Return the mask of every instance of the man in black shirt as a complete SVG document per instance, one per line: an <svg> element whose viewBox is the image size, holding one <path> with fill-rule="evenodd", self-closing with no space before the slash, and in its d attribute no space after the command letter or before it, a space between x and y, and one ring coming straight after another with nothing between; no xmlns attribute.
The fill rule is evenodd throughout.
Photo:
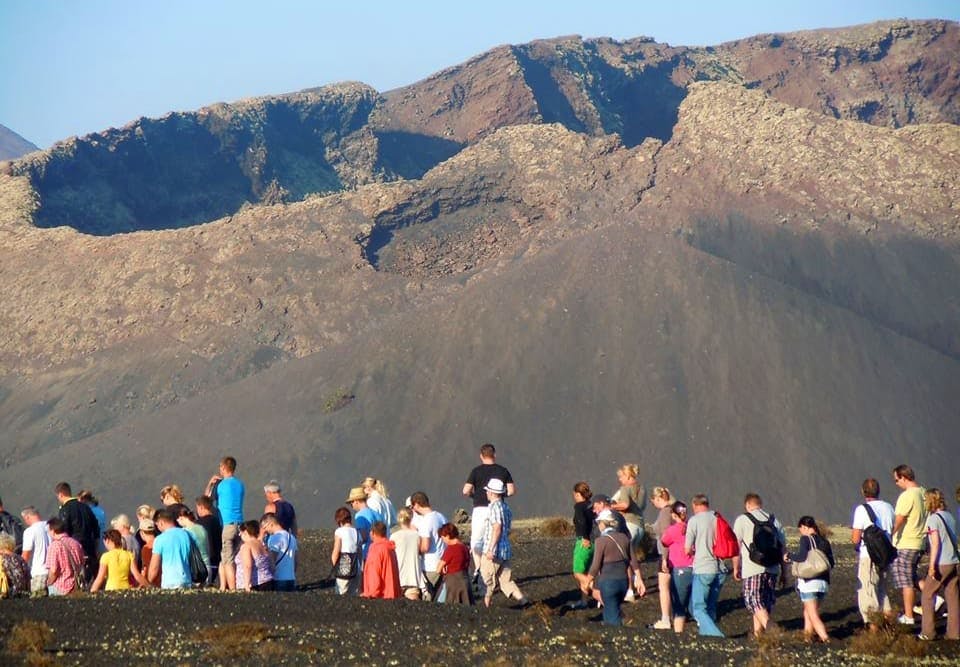
<svg viewBox="0 0 960 667"><path fill-rule="evenodd" d="M478 551L487 514L488 501L485 488L491 479L498 479L504 482L506 486L506 496L513 496L516 491L514 481L509 471L504 467L496 463L496 451L494 445L487 443L480 448L480 456L481 464L472 469L462 490L462 495L473 499L473 510L471 520L471 531L470 546L475 568L475 572L479 572L480 558Z"/></svg>
<svg viewBox="0 0 960 667"><path fill-rule="evenodd" d="M203 526L207 534L208 546L211 566L208 570L207 586L211 585L218 580L218 571L221 558L222 542L222 525L218 513L215 509L213 501L209 496L204 495L196 498L196 511L197 523Z"/></svg>
<svg viewBox="0 0 960 667"><path fill-rule="evenodd" d="M73 496L71 486L65 482L61 482L54 488L60 508L59 517L64 523L65 533L80 543L86 557L84 567L88 582L94 582L99 566L97 555L97 547L100 537L100 530L98 521L90 507Z"/></svg>

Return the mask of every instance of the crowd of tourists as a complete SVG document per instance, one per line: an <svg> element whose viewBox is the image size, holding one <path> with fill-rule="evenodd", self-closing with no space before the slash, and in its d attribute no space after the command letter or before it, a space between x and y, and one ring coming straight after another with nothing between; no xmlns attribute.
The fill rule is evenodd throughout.
<svg viewBox="0 0 960 667"><path fill-rule="evenodd" d="M655 560L660 617L649 627L681 633L691 618L702 636L724 637L717 623L719 593L729 577L742 584L743 604L753 617L753 632L759 636L769 625L778 590L792 574L802 611L805 638L829 643L831 637L818 609L828 592L835 560L827 533L812 516L802 516L796 524L800 537L796 550L789 551L782 524L753 491L745 495L742 511L731 524L711 507L707 494L693 494L689 506L664 487L654 487L648 499L658 512L647 540L644 514L648 498L635 464L617 470L618 487L612 495L594 494L586 481L574 484L572 572L581 596L566 609L601 608L604 624L621 625L623 605L647 594L641 563ZM59 595L147 587L172 589L208 586L241 591L296 591L299 533L295 511L275 480L263 486L265 506L258 520L243 517L245 485L236 475L237 460L225 456L203 492L189 507L178 485L163 486L158 507L145 504L136 509L134 522L124 513L109 519L90 490L74 495L68 482L55 485L59 513L45 520L33 505L22 509L19 520L0 506L0 597ZM497 463L494 445L482 445L479 464L470 471L461 493L473 502L469 539L434 507L425 491L412 492L398 512L382 481L369 476L347 493L343 505L335 510L330 574L338 594L489 606L498 592L521 608L531 603L512 577L512 512L507 499L517 491L509 470ZM861 484L862 501L853 512L851 538L858 551L858 608L865 626L874 630L885 621L920 626L920 639L935 638L937 616L946 606L946 638L960 639L960 568L956 523L939 488L923 489L909 465L899 465L891 473L900 492L894 506L881 499L879 481L870 477ZM890 584L898 591L901 612L895 612L887 589ZM652 542L655 555L643 551Z"/></svg>

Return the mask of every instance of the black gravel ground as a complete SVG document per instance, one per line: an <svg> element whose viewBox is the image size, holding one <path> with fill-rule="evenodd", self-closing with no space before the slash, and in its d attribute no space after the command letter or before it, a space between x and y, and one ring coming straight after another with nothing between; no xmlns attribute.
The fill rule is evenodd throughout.
<svg viewBox="0 0 960 667"><path fill-rule="evenodd" d="M731 580L725 585L720 606L720 625L728 639L699 639L692 623L682 636L646 627L659 617L654 563L645 564L648 596L625 607L626 627L603 628L598 609L563 612L564 604L579 597L569 570L571 538L543 537L534 529L515 530L515 579L536 605L521 610L499 596L490 610L405 601L373 601L337 597L327 579L330 532L310 532L303 537L300 576L304 591L294 593L226 594L210 591L167 593L152 591L90 595L65 599L17 599L0 601L1 664L356 664L379 665L595 665L600 664L707 665L960 664L960 642L920 642L908 634L897 635L899 641L882 655L864 655L853 652L862 641L855 601L855 552L847 545L835 540L838 563L832 587L823 606L823 617L834 640L830 646L803 644L800 634L802 623L800 604L793 590L781 590L773 618L783 631L761 643L749 637L751 622L740 601L740 584ZM29 621L46 623L53 631L41 653L31 653L18 646Z"/></svg>

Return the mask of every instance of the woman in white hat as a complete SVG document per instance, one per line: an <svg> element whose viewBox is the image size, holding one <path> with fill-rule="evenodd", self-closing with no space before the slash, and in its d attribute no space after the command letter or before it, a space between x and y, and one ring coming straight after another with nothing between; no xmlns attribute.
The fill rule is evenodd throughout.
<svg viewBox="0 0 960 667"><path fill-rule="evenodd" d="M588 584L599 591L603 605L603 624L617 626L622 625L621 606L631 585L631 581L636 578L635 573L639 573L639 565L631 552L629 538L616 530L617 522L612 512L605 510L598 514L596 521L601 530L601 534L595 542L593 558L588 575Z"/></svg>

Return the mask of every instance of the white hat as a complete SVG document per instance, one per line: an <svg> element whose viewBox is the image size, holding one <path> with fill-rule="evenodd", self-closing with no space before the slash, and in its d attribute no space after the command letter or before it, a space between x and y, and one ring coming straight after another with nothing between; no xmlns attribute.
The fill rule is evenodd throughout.
<svg viewBox="0 0 960 667"><path fill-rule="evenodd" d="M617 523L613 513L609 510L602 510L596 517L595 521L598 522Z"/></svg>
<svg viewBox="0 0 960 667"><path fill-rule="evenodd" d="M499 479L493 478L488 481L488 482L484 489L484 490L500 495L505 495L505 485L503 481Z"/></svg>

